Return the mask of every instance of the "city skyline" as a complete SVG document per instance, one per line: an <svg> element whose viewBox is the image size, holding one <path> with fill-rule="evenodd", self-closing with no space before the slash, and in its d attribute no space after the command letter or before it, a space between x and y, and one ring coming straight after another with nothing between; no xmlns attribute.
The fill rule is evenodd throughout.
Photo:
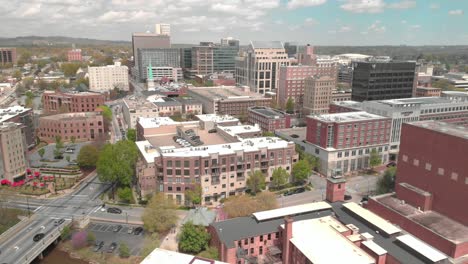
<svg viewBox="0 0 468 264"><path fill-rule="evenodd" d="M130 40L133 32L153 31L156 23L171 23L172 43L196 43L200 41L217 41L224 36L231 36L240 40L242 44L246 44L251 40L270 40L293 41L315 45L424 45L464 44L468 42L468 31L463 27L466 22L465 12L468 8L468 2L457 0L441 1L403 0L269 0L260 2L243 0L221 1L182 0L175 2L162 0L149 3L142 0L111 0L81 1L33 0L8 2L0 0L1 11L7 15L0 17L1 28L0 33L4 37L28 36L32 35L81 37L114 40Z"/></svg>

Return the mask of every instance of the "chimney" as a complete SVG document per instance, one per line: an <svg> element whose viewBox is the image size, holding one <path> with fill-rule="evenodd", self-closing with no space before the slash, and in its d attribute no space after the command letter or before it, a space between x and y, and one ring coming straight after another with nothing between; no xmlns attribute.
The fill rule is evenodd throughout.
<svg viewBox="0 0 468 264"><path fill-rule="evenodd" d="M290 256L290 241L289 241L292 237L292 232L293 218L290 216L286 216L284 220L283 240L283 253L282 251L283 264L289 264Z"/></svg>

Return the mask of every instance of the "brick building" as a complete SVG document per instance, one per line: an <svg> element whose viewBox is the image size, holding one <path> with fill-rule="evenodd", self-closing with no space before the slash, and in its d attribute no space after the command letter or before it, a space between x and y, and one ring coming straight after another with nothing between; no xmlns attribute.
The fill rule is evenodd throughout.
<svg viewBox="0 0 468 264"><path fill-rule="evenodd" d="M468 166L466 166L466 158L468 154L468 129L434 121L421 121L403 125L395 188L396 193L377 196L370 199L367 208L375 212L448 255L456 259L468 256L468 210L464 210L468 196Z"/></svg>
<svg viewBox="0 0 468 264"><path fill-rule="evenodd" d="M43 109L44 113L49 114L63 113L70 112L91 112L96 110L100 106L104 105L105 101L105 97L102 93L88 92L65 92L65 93L54 91L44 91L42 98L43 104Z"/></svg>
<svg viewBox="0 0 468 264"><path fill-rule="evenodd" d="M416 90L416 97L440 97L441 95L442 90L441 88L429 87L417 87Z"/></svg>
<svg viewBox="0 0 468 264"><path fill-rule="evenodd" d="M83 60L82 55L82 50L80 49L72 49L67 52L67 57L69 62L80 61L82 61Z"/></svg>
<svg viewBox="0 0 468 264"><path fill-rule="evenodd" d="M291 124L291 116L285 112L275 109L267 107L252 107L248 109L248 121L251 125L258 124L263 131L268 131L272 132L277 129L290 128Z"/></svg>
<svg viewBox="0 0 468 264"><path fill-rule="evenodd" d="M73 136L78 142L83 141L92 141L97 139L100 137L105 135L104 123L102 114L99 112L83 112L79 113L68 113L46 116L41 117L39 120L39 127L38 136L43 140L49 143L55 142L56 137L60 136L63 141L68 142Z"/></svg>
<svg viewBox="0 0 468 264"><path fill-rule="evenodd" d="M21 125L22 132L25 138L25 145L28 149L33 147L36 143L36 119L34 115L33 109L29 108L25 108L21 106L13 106L8 108L0 109L0 123L9 122L22 124Z"/></svg>
<svg viewBox="0 0 468 264"><path fill-rule="evenodd" d="M315 155L319 157L321 164L320 169L322 174L329 175L340 174L344 174L369 167L369 158L372 150L376 150L384 163L388 160L388 145L391 125L390 118L380 116L361 111L359 112L340 113L314 116L308 116L306 120L307 124L307 131L306 140L315 146Z"/></svg>
<svg viewBox="0 0 468 264"><path fill-rule="evenodd" d="M218 87L197 87L188 89L188 94L195 99L203 104L203 113L211 114L215 113L221 115L243 116L247 117L249 107L260 106L270 106L272 99L264 97L257 93L253 93L247 90L234 87L225 87L222 86Z"/></svg>
<svg viewBox="0 0 468 264"><path fill-rule="evenodd" d="M254 213L250 216L234 218L211 224L209 230L212 238L210 244L218 249L220 260L232 264L259 263L306 264L312 263L317 264L345 263L362 264L400 264L446 263L448 257L435 249L409 235L405 235L399 228L389 223L380 217L354 203L335 203L318 202Z"/></svg>
<svg viewBox="0 0 468 264"><path fill-rule="evenodd" d="M5 179L11 182L20 180L24 178L26 171L27 161L26 156L26 152L27 148L25 144L25 140L24 135L22 132L22 124L20 124L9 122L0 123L0 181Z"/></svg>

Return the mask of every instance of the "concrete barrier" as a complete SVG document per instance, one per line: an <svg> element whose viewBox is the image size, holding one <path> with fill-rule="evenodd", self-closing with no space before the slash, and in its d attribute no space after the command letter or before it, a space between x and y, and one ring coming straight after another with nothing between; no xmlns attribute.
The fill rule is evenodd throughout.
<svg viewBox="0 0 468 264"><path fill-rule="evenodd" d="M90 217L91 222L92 221L105 222L116 223L123 224L127 224L127 223L126 219L121 219L123 220L117 219L100 218L98 217ZM135 225L143 225L143 221L131 220L130 221L129 219L128 224Z"/></svg>
<svg viewBox="0 0 468 264"><path fill-rule="evenodd" d="M25 218L12 227L10 228L2 234L0 236L0 244L1 244L7 240L13 234L20 230L24 229L35 217L35 215L33 215L29 218Z"/></svg>

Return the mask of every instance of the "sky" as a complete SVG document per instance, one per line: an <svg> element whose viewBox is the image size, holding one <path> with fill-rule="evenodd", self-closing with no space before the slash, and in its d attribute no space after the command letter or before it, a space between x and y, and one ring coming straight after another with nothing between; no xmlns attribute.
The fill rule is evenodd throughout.
<svg viewBox="0 0 468 264"><path fill-rule="evenodd" d="M468 45L468 7L468 0L0 0L0 36L5 37L28 36L61 36L130 41L132 32L154 31L155 23L171 23L171 42L176 43L197 43L201 41L212 41L219 42L220 38L230 36L240 40L242 44L246 44L251 40L269 40L292 41L304 44L325 45Z"/></svg>

